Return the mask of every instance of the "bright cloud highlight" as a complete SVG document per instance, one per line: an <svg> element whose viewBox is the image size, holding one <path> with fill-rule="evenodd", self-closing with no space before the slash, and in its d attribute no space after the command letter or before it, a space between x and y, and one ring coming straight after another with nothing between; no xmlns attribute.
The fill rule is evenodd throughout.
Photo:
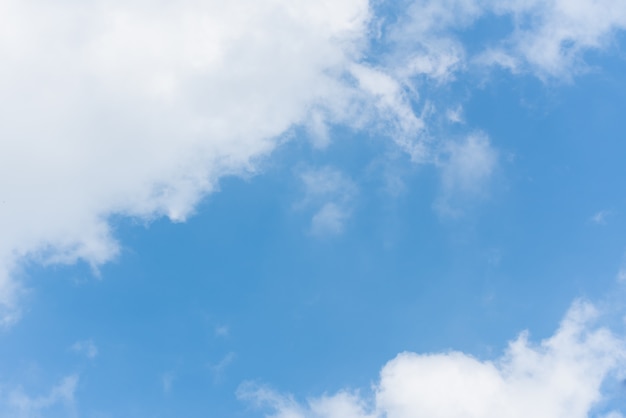
<svg viewBox="0 0 626 418"><path fill-rule="evenodd" d="M626 367L626 348L624 339L594 323L599 313L593 305L581 301L574 303L554 335L538 344L530 343L527 331L510 343L504 355L495 361L482 361L461 352L451 352L431 354L402 353L384 366L371 397L348 391L310 399L304 404L295 401L293 397L280 394L270 389L249 384L242 385L238 393L241 398L272 410L266 417L279 418L421 418L523 418L527 417L550 418L587 418L603 400L602 386L608 379L622 377Z"/></svg>
<svg viewBox="0 0 626 418"><path fill-rule="evenodd" d="M454 157L442 165L445 203L448 193L479 187L491 173L495 154L481 141L483 168L468 173L479 185L467 187L454 176L469 159L455 152L476 151L476 147L459 148L444 137L433 137L427 121L439 112L428 97L419 97L425 82L435 91L471 67L498 64L516 72L528 70L544 79L569 76L582 68L584 52L609 46L614 32L626 28L626 13L618 0L534 1L479 2L470 0L414 1L402 19L381 28L379 36L374 34L370 23L381 24L368 0L317 1L241 0L227 2L186 0L174 2L111 1L55 2L4 0L0 5L0 52L4 58L0 73L0 214L0 323L10 324L18 320L20 287L14 278L25 258L45 264L85 261L95 267L116 257L120 251L109 221L114 214L149 220L165 216L176 222L185 220L204 196L217 189L222 176L256 173L261 160L287 139L293 126L306 126L317 147L324 148L330 142L328 125L343 124L357 129L372 128L390 138L417 163L438 163L448 151ZM509 33L471 57L457 34L488 16L502 16L515 23ZM341 232L349 213L343 205L331 201L314 216L311 229L324 234ZM369 46L375 36L388 50L382 57L372 56Z"/></svg>
<svg viewBox="0 0 626 418"><path fill-rule="evenodd" d="M323 1L319 2L274 0L222 2L161 2L158 7L139 1L74 3L6 0L0 4L0 52L4 57L0 75L0 184L2 195L0 202L0 303L3 307L2 322L11 323L18 317L18 286L11 278L24 256L46 263L71 263L82 259L95 266L114 258L120 252L107 218L114 213L151 220L161 215L180 222L191 214L197 201L216 188L221 176L255 172L255 162L270 153L293 124L306 123L312 110L334 121L347 118L356 87L349 80L349 68L360 56L369 17L369 6L366 0Z"/></svg>

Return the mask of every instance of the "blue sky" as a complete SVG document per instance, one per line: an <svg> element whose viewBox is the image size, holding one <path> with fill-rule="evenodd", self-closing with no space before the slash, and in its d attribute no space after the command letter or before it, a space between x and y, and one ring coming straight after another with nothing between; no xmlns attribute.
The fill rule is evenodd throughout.
<svg viewBox="0 0 626 418"><path fill-rule="evenodd" d="M0 50L6 62L0 75L0 417L86 417L458 418L462 417L623 418L625 411L626 336L624 303L626 275L625 117L626 99L626 6L619 0L481 1L295 1L267 0L143 2L0 1Z"/></svg>

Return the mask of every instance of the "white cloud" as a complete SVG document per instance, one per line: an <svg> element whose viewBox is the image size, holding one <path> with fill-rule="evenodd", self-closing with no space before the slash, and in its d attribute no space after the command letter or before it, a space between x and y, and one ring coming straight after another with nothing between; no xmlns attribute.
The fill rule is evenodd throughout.
<svg viewBox="0 0 626 418"><path fill-rule="evenodd" d="M98 349L95 343L91 340L85 340L81 341L78 341L71 346L72 350L77 353L85 356L90 359L95 358L98 354Z"/></svg>
<svg viewBox="0 0 626 418"><path fill-rule="evenodd" d="M626 29L626 9L622 0L508 0L494 2L494 9L496 13L512 14L516 25L515 30L506 42L507 46L501 50L501 56L510 61L508 65L518 69L530 68L541 77L568 77L584 69L583 54L591 49L604 49L609 45L616 31Z"/></svg>
<svg viewBox="0 0 626 418"><path fill-rule="evenodd" d="M56 412L55 416L63 416L68 418L76 416L75 403L75 393L79 379L77 375L71 375L62 379L58 384L51 388L47 395L39 396L28 396L20 387L10 391L6 394L2 393L2 401L0 407L0 411L3 416L17 418L38 418L44 416L52 416L52 411Z"/></svg>
<svg viewBox="0 0 626 418"><path fill-rule="evenodd" d="M369 6L367 0L291 0L183 1L158 4L140 1L81 2L62 1L52 4L37 0L4 0L0 5L0 52L4 59L0 71L0 201L0 301L4 323L16 320L19 287L12 278L24 256L45 263L73 263L80 259L96 266L113 258L120 252L108 220L114 214L151 219L164 215L177 222L187 219L202 196L216 189L220 176L255 172L256 161L268 155L282 140L281 136L295 124L306 124L311 118L318 123L344 121L369 92L358 91L349 74L366 41Z"/></svg>
<svg viewBox="0 0 626 418"><path fill-rule="evenodd" d="M497 64L510 69L515 72L530 71L543 79L554 78L569 78L585 69L583 58L585 52L609 47L617 31L626 29L626 9L621 0L414 0L407 16L400 19L400 23L393 32L393 39L401 45L395 53L402 69L400 73L407 77L426 76L434 80L445 81L455 77L455 73L466 68L468 63ZM485 41L486 48L468 60L467 53L458 33L473 26L481 19L496 15L512 20L512 30L500 39L493 38Z"/></svg>
<svg viewBox="0 0 626 418"><path fill-rule="evenodd" d="M350 215L346 209L339 206L335 203L330 202L323 205L322 208L317 211L312 218L311 223L311 233L318 236L335 235L342 233L344 229L344 225Z"/></svg>
<svg viewBox="0 0 626 418"><path fill-rule="evenodd" d="M304 196L296 205L297 209L312 208L316 211L312 217L310 230L313 235L320 236L336 235L342 233L346 223L351 216L353 203L358 191L356 184L342 172L331 167L323 167L316 169L309 169L301 173L300 177L304 188Z"/></svg>
<svg viewBox="0 0 626 418"><path fill-rule="evenodd" d="M95 267L116 257L120 250L109 221L114 214L149 220L165 215L174 221L184 221L203 197L217 188L221 176L256 173L258 161L270 155L294 125L306 126L318 148L330 143L329 125L343 123L356 128L374 127L389 137L417 163L436 163L441 140L430 138L425 120L436 108L418 95L421 80L437 87L453 79L471 64L496 60L518 71L529 68L543 78L573 72L586 50L606 47L613 32L626 27L626 12L618 0L573 0L481 2L476 0L414 1L407 15L387 29L389 53L376 66L365 64L371 14L369 0L234 0L230 2L185 0L155 4L141 0L97 2L6 0L0 4L0 138L0 293L0 323L9 324L18 319L20 286L14 279L24 257L44 263L73 263L81 259ZM507 15L519 23L513 33L495 42L488 56L470 57L456 34L492 13ZM340 232L350 214L349 205L331 199L322 204L311 231ZM443 194L464 190L464 179L456 178L453 160L463 164L468 160L457 156L442 166L444 183L453 184ZM484 171L470 171L476 181L490 174L488 152Z"/></svg>
<svg viewBox="0 0 626 418"><path fill-rule="evenodd" d="M396 56L394 65L398 65L398 72L402 78L423 76L439 82L445 82L454 78L456 72L465 67L466 53L462 43L453 32L471 26L485 11L485 5L483 1L469 0L415 0L405 16L401 18L399 24L392 30L391 37L393 41L397 46Z"/></svg>
<svg viewBox="0 0 626 418"><path fill-rule="evenodd" d="M371 396L345 391L332 395L309 399L306 403L298 403L293 397L282 395L265 387L251 384L243 384L238 391L239 397L271 411L265 416L275 418L471 418L586 418L603 401L602 386L610 377L623 377L626 364L626 350L625 341L608 330L593 324L599 314L593 306L583 302L575 302L554 335L538 344L530 343L526 331L509 344L506 354L494 361L482 361L461 352L450 352L430 354L402 353L384 366Z"/></svg>

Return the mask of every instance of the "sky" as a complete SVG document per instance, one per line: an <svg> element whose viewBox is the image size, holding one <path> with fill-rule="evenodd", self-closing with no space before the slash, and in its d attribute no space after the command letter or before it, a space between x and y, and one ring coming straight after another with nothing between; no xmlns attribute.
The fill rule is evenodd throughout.
<svg viewBox="0 0 626 418"><path fill-rule="evenodd" d="M193 0L83 0L0 0L0 417L29 418L626 418L626 141L626 5L623 0Z"/></svg>

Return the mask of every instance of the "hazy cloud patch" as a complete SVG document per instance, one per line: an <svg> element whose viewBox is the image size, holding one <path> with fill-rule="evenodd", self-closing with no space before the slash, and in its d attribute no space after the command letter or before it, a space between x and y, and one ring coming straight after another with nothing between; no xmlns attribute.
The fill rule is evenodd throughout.
<svg viewBox="0 0 626 418"><path fill-rule="evenodd" d="M92 339L88 340L78 341L71 346L72 350L77 353L85 356L90 359L95 358L98 354L98 348Z"/></svg>
<svg viewBox="0 0 626 418"><path fill-rule="evenodd" d="M78 375L71 375L62 379L58 384L54 385L46 395L41 395L35 396L29 395L20 387L2 393L2 399L0 403L0 410L3 416L19 418L37 418L54 413L70 418L78 416L75 403L75 394L79 380Z"/></svg>
<svg viewBox="0 0 626 418"><path fill-rule="evenodd" d="M498 162L498 153L492 146L488 137L480 132L468 136L459 141L450 141L445 145L439 161L441 180L441 186L440 195L435 203L435 208L441 215L450 216L456 216L462 213L463 203L469 198L483 197L486 193L487 187Z"/></svg>
<svg viewBox="0 0 626 418"><path fill-rule="evenodd" d="M317 237L338 235L342 233L352 213L355 199L358 193L358 188L355 182L342 172L329 166L315 169L308 169L299 174L305 195L294 205L298 209L306 209L314 211L311 221L310 230L311 234Z"/></svg>

